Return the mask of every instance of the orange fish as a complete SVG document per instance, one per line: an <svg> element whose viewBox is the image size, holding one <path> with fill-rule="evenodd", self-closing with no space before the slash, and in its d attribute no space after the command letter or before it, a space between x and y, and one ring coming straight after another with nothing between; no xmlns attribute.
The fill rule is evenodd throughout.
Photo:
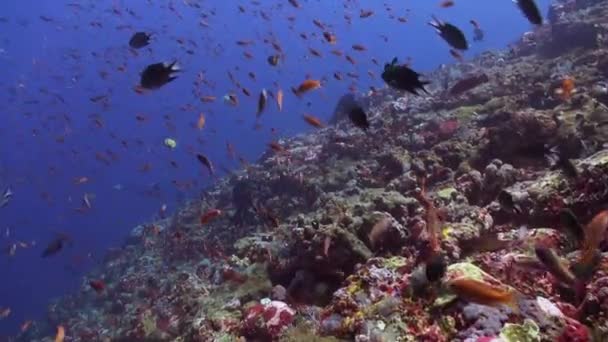
<svg viewBox="0 0 608 342"><path fill-rule="evenodd" d="M63 342L65 337L65 329L63 326L59 325L58 327L57 325L57 331L55 339L55 342Z"/></svg>
<svg viewBox="0 0 608 342"><path fill-rule="evenodd" d="M200 131L201 130L204 128L206 121L205 115L202 113L200 113L197 123L197 127Z"/></svg>
<svg viewBox="0 0 608 342"><path fill-rule="evenodd" d="M303 117L304 120L310 125L316 128L322 128L325 126L321 123L320 119L316 118L315 116L304 114Z"/></svg>
<svg viewBox="0 0 608 342"><path fill-rule="evenodd" d="M426 228L429 236L430 246L432 251L435 252L440 249L439 238L440 227L442 219L439 213L432 200L427 197L426 190L426 179L422 178L420 182L421 184L421 191L417 195L418 200L425 208L426 214L425 212Z"/></svg>
<svg viewBox="0 0 608 342"><path fill-rule="evenodd" d="M506 305L511 308L514 312L518 313L519 311L518 296L516 291L497 287L484 282L468 278L461 277L452 280L448 283L452 291L462 299L471 302L479 304L491 306Z"/></svg>
<svg viewBox="0 0 608 342"><path fill-rule="evenodd" d="M200 221L201 225L204 225L208 223L222 214L222 211L218 209L211 209L202 215Z"/></svg>
<svg viewBox="0 0 608 342"><path fill-rule="evenodd" d="M596 266L598 265L601 260L601 253L599 249L600 244L603 242L608 225L608 210L603 210L594 216L592 220L585 226L584 233L585 237L579 259L572 267L572 270L577 276L585 278L591 275Z"/></svg>
<svg viewBox="0 0 608 342"><path fill-rule="evenodd" d="M294 93L299 96L300 95L304 93L312 90L319 89L321 86L321 82L317 80L314 80L308 79L306 80L300 84L298 88L294 90Z"/></svg>
<svg viewBox="0 0 608 342"><path fill-rule="evenodd" d="M564 101L566 101L570 99L572 95L576 92L575 84L573 79L569 77L566 77L562 82L561 87L556 89L555 92Z"/></svg>
<svg viewBox="0 0 608 342"><path fill-rule="evenodd" d="M201 99L201 101L206 103L210 102L214 102L216 98L215 96L202 96Z"/></svg>
<svg viewBox="0 0 608 342"><path fill-rule="evenodd" d="M360 44L355 44L351 46L353 47L352 48L357 51L365 51L366 49L366 47Z"/></svg>
<svg viewBox="0 0 608 342"><path fill-rule="evenodd" d="M439 6L442 8L447 8L451 7L455 5L454 1L450 0L446 0L442 2L441 2Z"/></svg>
<svg viewBox="0 0 608 342"><path fill-rule="evenodd" d="M279 111L282 111L283 105L283 92L280 88L277 92L276 96L276 100Z"/></svg>

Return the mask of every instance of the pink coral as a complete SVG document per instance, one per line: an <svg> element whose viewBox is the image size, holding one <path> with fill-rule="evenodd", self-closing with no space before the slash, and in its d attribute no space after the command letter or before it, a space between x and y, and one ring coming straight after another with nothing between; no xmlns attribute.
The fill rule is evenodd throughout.
<svg viewBox="0 0 608 342"><path fill-rule="evenodd" d="M449 138L450 137L458 130L460 126L458 120L454 119L451 119L444 121L439 124L438 131L439 136L445 139Z"/></svg>
<svg viewBox="0 0 608 342"><path fill-rule="evenodd" d="M292 323L295 315L295 311L282 301L271 301L268 305L258 304L253 306L248 310L243 323L242 329L244 335L249 336L265 337L276 338L283 330L286 327Z"/></svg>
<svg viewBox="0 0 608 342"><path fill-rule="evenodd" d="M591 341L588 330L585 326L578 322L574 320L570 320L568 324L556 342L584 342Z"/></svg>

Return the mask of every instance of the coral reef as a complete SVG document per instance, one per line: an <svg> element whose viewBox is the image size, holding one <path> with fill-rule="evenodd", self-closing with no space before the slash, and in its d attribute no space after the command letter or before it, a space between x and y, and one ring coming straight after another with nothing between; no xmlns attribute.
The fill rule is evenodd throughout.
<svg viewBox="0 0 608 342"><path fill-rule="evenodd" d="M55 325L63 324L70 341L273 341L587 341L608 336L608 228L594 230L599 259L587 276L567 285L534 255L536 245L553 249L561 263L583 265L589 244L571 248L570 226L559 217L568 208L584 226L608 204L608 93L601 90L608 77L608 1L562 1L552 5L548 24L523 36L509 51L485 53L468 62L443 67L428 75L430 96L410 97L385 88L362 97L372 125L365 134L349 124L339 104L330 127L278 142L284 151L266 153L258 162L216 183L201 200L189 203L171 218L136 227L124 246L107 257L103 264L85 279L80 292L63 297L50 305L47 319L16 338L20 341L49 341ZM466 299L450 288L452 280L473 279L516 294L516 307ZM429 278L428 261L439 252L448 264L444 277L437 281ZM579 91L567 99L555 95L565 76L574 76ZM215 207L223 212L201 230L200 215ZM103 279L107 287L99 294L86 285L90 279ZM560 162L552 166L546 156L558 152Z"/></svg>

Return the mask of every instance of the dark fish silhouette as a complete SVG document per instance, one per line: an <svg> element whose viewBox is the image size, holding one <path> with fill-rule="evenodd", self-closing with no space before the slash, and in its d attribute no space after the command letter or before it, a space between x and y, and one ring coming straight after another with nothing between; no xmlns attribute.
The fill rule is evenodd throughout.
<svg viewBox="0 0 608 342"><path fill-rule="evenodd" d="M396 89L407 91L415 95L419 95L418 91L419 89L428 94L428 92L423 86L431 82L420 80L420 74L411 69L405 65L397 65L397 58L395 57L390 64L386 62L382 75L382 79L390 86Z"/></svg>
<svg viewBox="0 0 608 342"><path fill-rule="evenodd" d="M367 130L370 126L367 115L361 106L357 101L352 93L349 93L342 96L339 101L334 112L339 115L347 114L349 119L355 126L364 130Z"/></svg>
<svg viewBox="0 0 608 342"><path fill-rule="evenodd" d="M535 25L542 25L543 19L539 9L534 0L514 0L522 12L529 22Z"/></svg>
<svg viewBox="0 0 608 342"><path fill-rule="evenodd" d="M210 160L205 156L201 154L197 154L196 156L199 161L200 162L206 167L211 175L215 174L214 173L214 169L212 164Z"/></svg>
<svg viewBox="0 0 608 342"><path fill-rule="evenodd" d="M256 116L259 118L265 109L266 107L268 95L268 93L266 89L262 89L262 90L260 93L258 101L258 106Z"/></svg>
<svg viewBox="0 0 608 342"><path fill-rule="evenodd" d="M560 169L566 176L570 178L575 178L579 176L579 172L575 164L566 156L567 152L563 148L558 145L551 148L549 150L545 155L545 157L549 163L552 170Z"/></svg>
<svg viewBox="0 0 608 342"><path fill-rule="evenodd" d="M280 56L278 55L272 55L267 58L268 63L273 66L277 66L279 62L280 58Z"/></svg>
<svg viewBox="0 0 608 342"><path fill-rule="evenodd" d="M468 43L464 34L459 28L449 23L440 21L437 18L433 16L433 21L429 22L429 24L436 29L438 34L452 47L459 50L468 50Z"/></svg>
<svg viewBox="0 0 608 342"><path fill-rule="evenodd" d="M522 212L521 208L514 201L512 195L508 192L504 190L503 190L497 195L497 200L502 208L506 211L510 213L521 214Z"/></svg>
<svg viewBox="0 0 608 342"><path fill-rule="evenodd" d="M426 277L429 282L433 282L437 281L442 278L445 274L447 267L446 261L443 255L438 254L434 256L430 259L426 265L425 272Z"/></svg>
<svg viewBox="0 0 608 342"><path fill-rule="evenodd" d="M142 48L148 45L149 45L149 41L151 37L152 36L145 32L137 32L130 38L129 42L129 46L136 49Z"/></svg>
<svg viewBox="0 0 608 342"><path fill-rule="evenodd" d="M149 89L156 89L172 81L177 78L176 71L177 73L180 69L176 62L170 63L157 63L149 65L145 68L141 75L140 84L142 88Z"/></svg>
<svg viewBox="0 0 608 342"><path fill-rule="evenodd" d="M365 131L369 129L370 125L368 120L367 115L361 106L357 105L356 106L352 108L349 112L349 118L354 125L359 128L360 128Z"/></svg>
<svg viewBox="0 0 608 342"><path fill-rule="evenodd" d="M41 255L43 258L51 256L56 254L60 252L63 248L65 244L65 242L69 239L65 236L60 236L55 239L49 243Z"/></svg>
<svg viewBox="0 0 608 342"><path fill-rule="evenodd" d="M559 215L560 221L563 226L566 230L567 234L576 239L576 243L579 245L584 241L585 237L584 227L581 225L576 216L570 209L562 209Z"/></svg>

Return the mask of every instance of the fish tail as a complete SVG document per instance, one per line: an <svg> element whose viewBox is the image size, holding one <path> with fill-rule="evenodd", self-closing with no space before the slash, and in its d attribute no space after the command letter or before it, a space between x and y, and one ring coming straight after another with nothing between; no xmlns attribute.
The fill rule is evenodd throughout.
<svg viewBox="0 0 608 342"><path fill-rule="evenodd" d="M521 311L520 308L519 303L522 296L520 293L515 290L512 290L509 295L508 300L505 304L516 314L519 315Z"/></svg>
<svg viewBox="0 0 608 342"><path fill-rule="evenodd" d="M432 21L428 22L428 24L436 29L439 29L441 22L435 15L431 15Z"/></svg>

